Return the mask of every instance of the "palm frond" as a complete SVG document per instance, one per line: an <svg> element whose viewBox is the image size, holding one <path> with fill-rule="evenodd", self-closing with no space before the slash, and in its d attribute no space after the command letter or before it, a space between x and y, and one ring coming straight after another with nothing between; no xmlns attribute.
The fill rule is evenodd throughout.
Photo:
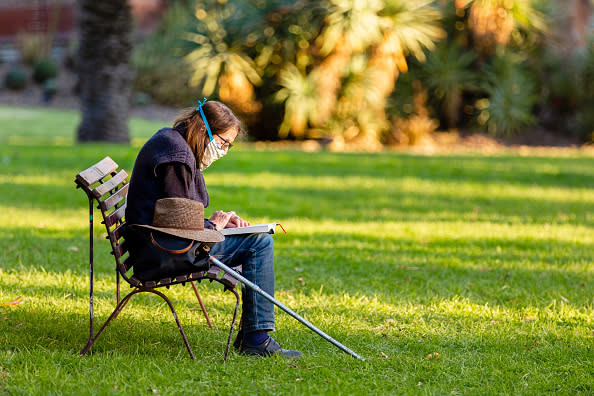
<svg viewBox="0 0 594 396"><path fill-rule="evenodd" d="M407 53L411 54L421 61L425 61L425 49L433 50L435 47L435 43L445 36L445 31L440 27L441 14L439 9L435 8L432 1L424 0L388 0L380 14L382 18L381 24L383 31L389 31L396 35L403 50Z"/></svg>
<svg viewBox="0 0 594 396"><path fill-rule="evenodd" d="M285 102L285 112L283 121L279 129L279 137L287 137L289 132L293 132L297 136L303 136L309 121L316 118L318 104L315 84L310 76L305 75L298 70L296 66L289 64L281 71L279 78L279 85L282 87L274 96L276 102Z"/></svg>
<svg viewBox="0 0 594 396"><path fill-rule="evenodd" d="M379 21L378 12L383 8L382 1L378 0L330 0L330 5L327 18L327 24L318 40L321 45L320 51L322 55L327 55L339 46L345 46L355 52L358 52L364 49L381 38L381 32L379 28Z"/></svg>
<svg viewBox="0 0 594 396"><path fill-rule="evenodd" d="M211 95L216 89L220 76L224 73L234 72L242 74L251 84L258 85L262 82L259 69L254 61L243 51L242 42L236 39L242 35L236 31L232 34L224 26L243 26L237 23L238 11L234 6L206 8L204 4L197 4L195 32L189 32L184 35L184 39L196 47L185 56L185 60L193 71L190 81L190 85L195 86L201 85L204 95Z"/></svg>
<svg viewBox="0 0 594 396"><path fill-rule="evenodd" d="M478 116L479 123L487 126L489 133L496 135L510 135L525 127L533 124L535 120L532 110L537 101L534 91L535 87L534 80L522 69L520 58L508 54L496 56L493 63L486 69L487 81L484 88L488 96L485 101L486 105Z"/></svg>

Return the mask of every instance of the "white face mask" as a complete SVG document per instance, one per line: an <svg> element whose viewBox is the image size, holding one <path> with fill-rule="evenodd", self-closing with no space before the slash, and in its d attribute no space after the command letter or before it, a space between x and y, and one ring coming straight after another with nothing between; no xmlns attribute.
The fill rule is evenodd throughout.
<svg viewBox="0 0 594 396"><path fill-rule="evenodd" d="M213 162L223 157L227 152L226 150L222 149L216 141L213 138L206 147L204 153L200 166L200 170L202 171L209 167Z"/></svg>

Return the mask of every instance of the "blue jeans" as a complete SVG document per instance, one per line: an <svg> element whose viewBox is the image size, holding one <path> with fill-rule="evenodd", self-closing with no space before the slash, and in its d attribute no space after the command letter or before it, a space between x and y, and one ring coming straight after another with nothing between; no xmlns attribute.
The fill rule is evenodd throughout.
<svg viewBox="0 0 594 396"><path fill-rule="evenodd" d="M259 233L254 234L227 236L223 242L215 243L212 247L209 254L231 267L242 265L242 275L272 296L274 296L274 242L271 234ZM242 327L245 333L259 330L274 330L274 304L252 290L244 287L242 291L243 312L242 317Z"/></svg>

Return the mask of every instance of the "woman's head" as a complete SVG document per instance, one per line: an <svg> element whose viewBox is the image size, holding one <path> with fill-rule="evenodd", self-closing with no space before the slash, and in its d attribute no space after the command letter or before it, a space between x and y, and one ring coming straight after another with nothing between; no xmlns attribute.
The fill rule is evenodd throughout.
<svg viewBox="0 0 594 396"><path fill-rule="evenodd" d="M207 101L202 105L202 109L209 125L214 139L218 141L218 145L226 149L228 146L227 142L233 142L238 136L244 132L243 124L226 105L217 101ZM206 126L199 111L195 108L188 108L181 111L173 124L173 128L183 127L186 131L186 141L196 157L198 165L202 164L205 150L210 141Z"/></svg>

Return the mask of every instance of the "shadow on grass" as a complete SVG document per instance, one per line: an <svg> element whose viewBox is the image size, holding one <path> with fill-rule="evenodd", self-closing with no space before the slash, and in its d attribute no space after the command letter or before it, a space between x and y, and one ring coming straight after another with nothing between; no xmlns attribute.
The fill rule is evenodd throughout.
<svg viewBox="0 0 594 396"><path fill-rule="evenodd" d="M376 178L397 178L412 177L435 181L466 181L480 184L487 183L496 183L537 185L543 187L594 187L594 157L572 158L538 157L520 157L516 155L487 157L473 154L466 155L426 156L391 153L369 154L345 153L325 153L321 155L314 153L278 152L262 152L262 158L268 159L263 163L253 163L253 152L239 152L214 165L213 172L238 171L247 174L258 173L266 171L294 176L360 176ZM268 169L266 162L274 164L274 169ZM345 167L345 162L353 165Z"/></svg>
<svg viewBox="0 0 594 396"><path fill-rule="evenodd" d="M473 362L484 370L491 366L506 371L513 371L515 358L519 370L541 371L540 363L547 362L547 371L553 361L558 368L573 367L567 374L587 376L587 365L575 363L589 361L589 334L567 331L572 327L585 325L577 322L564 324L565 333L547 331L547 326L555 326L554 322L544 323L539 326L520 320L506 320L500 324L479 313L464 312L436 313L429 311L414 313L390 313L391 322L385 322L385 313L362 312L344 307L334 309L330 317L324 316L325 310L313 307L301 311L316 318L315 323L334 337L369 359L373 368L384 367L392 371L395 364L415 367L416 375L428 374L441 367L453 365L446 372L453 376L458 365ZM51 305L45 305L32 311L22 307L0 310L0 350L18 352L40 349L45 353L64 352L77 355L88 338L88 316L81 314L59 311ZM189 360L176 326L167 309L161 309L156 313L144 315L126 310L111 324L94 345L91 354L108 358L113 351L120 355L129 355L134 359ZM198 360L222 360L229 314L225 314L216 331L212 331L197 317L189 319L187 314L181 320ZM282 338L311 357L324 357L326 364L335 365L347 357L296 322L285 322L285 329L280 330ZM437 351L444 357L434 359L426 357ZM481 383L483 376L474 375L468 377ZM107 316L99 315L97 325L101 324ZM429 372L416 370L418 365L424 366ZM509 360L500 367L502 357ZM587 390L593 384L582 383ZM187 309L178 305L178 312ZM352 328L353 321L358 329ZM232 361L240 357L232 356ZM93 359L89 356L80 359Z"/></svg>
<svg viewBox="0 0 594 396"><path fill-rule="evenodd" d="M293 290L307 294L323 288L331 293L376 296L388 303L398 304L404 301L427 303L462 295L477 304L501 305L515 308L523 305L546 306L553 300L567 300L576 307L589 307L594 289L594 280L586 265L591 259L592 244L564 242L548 238L534 240L527 238L494 238L487 240L472 238L440 239L421 243L417 240L393 237L352 235L346 238L339 232L320 235L295 235L302 245L294 246L279 242L276 249L277 291ZM88 287L88 251L82 240L84 247L76 253L64 248L72 243L46 235L42 238L31 238L2 257L4 272L4 288L17 295L63 296L75 292L83 298ZM96 241L95 264L95 282L115 283L114 263L105 241ZM55 279L54 284L22 287L9 278L39 276ZM97 291L98 298L111 298L111 292ZM50 252L43 246L58 246ZM28 249L29 245L38 246L42 249ZM309 240L316 247L309 250ZM129 288L123 283L123 293Z"/></svg>
<svg viewBox="0 0 594 396"><path fill-rule="evenodd" d="M248 213L252 217L269 217L272 212L277 219L290 218L323 219L343 221L395 221L399 222L416 221L486 221L498 223L522 222L536 224L571 221L588 226L594 226L594 217L575 218L582 213L589 213L592 203L588 201L562 201L542 197L520 196L516 198L486 197L460 198L453 187L451 192L411 192L399 193L396 187L389 187L384 191L373 189L354 190L349 188L328 190L321 186L317 188L294 188L272 187L268 189L253 187L237 187L229 186L209 188L211 199L219 207L233 207L235 211ZM69 210L87 210L87 197L75 188L74 181L71 187L33 184L29 185L5 182L0 184L0 191L6 192L3 196L3 205L21 209ZM81 217L81 225L86 221Z"/></svg>
<svg viewBox="0 0 594 396"><path fill-rule="evenodd" d="M247 175L269 172L294 176L359 176L377 178L397 178L412 177L435 181L464 181L476 183L500 183L534 185L553 187L589 188L594 186L594 157L565 158L551 157L522 157L515 155L507 155L487 157L476 155L425 156L395 153L362 154L348 153L261 152L256 156L264 161L254 161L254 151L236 151L209 169L208 173L240 172ZM6 169L17 174L36 174L41 168L75 173L90 166L109 155L124 169L130 173L139 148L114 144L87 144L72 146L43 146L33 145L6 145L0 152Z"/></svg>

